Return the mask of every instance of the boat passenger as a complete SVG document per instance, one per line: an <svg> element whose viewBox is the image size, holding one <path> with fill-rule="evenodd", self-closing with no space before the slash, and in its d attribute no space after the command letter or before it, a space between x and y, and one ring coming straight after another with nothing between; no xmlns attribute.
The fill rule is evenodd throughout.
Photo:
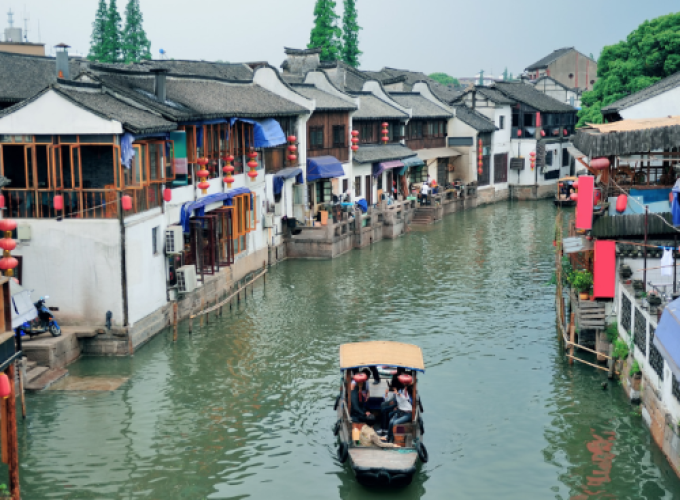
<svg viewBox="0 0 680 500"><path fill-rule="evenodd" d="M373 427L376 421L375 416L371 415L367 417L367 423L362 427L359 441L361 446L387 448L396 448L400 445L385 442L386 438L378 436Z"/></svg>
<svg viewBox="0 0 680 500"><path fill-rule="evenodd" d="M402 381L406 386L400 391L393 389L397 403L397 409L389 423L388 430L388 441L393 443L394 439L393 430L394 426L412 421L412 400L407 387L412 383L412 377L405 375L402 376Z"/></svg>
<svg viewBox="0 0 680 500"><path fill-rule="evenodd" d="M364 389L364 385L368 377L365 373L358 373L353 378L354 386L351 391L351 411L350 415L353 422L357 423L366 422L366 418L372 413L366 409L365 405L368 400L368 396Z"/></svg>

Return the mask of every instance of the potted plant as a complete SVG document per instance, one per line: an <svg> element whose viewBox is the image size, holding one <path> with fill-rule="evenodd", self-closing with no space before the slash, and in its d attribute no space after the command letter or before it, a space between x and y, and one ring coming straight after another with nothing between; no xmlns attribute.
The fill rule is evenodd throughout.
<svg viewBox="0 0 680 500"><path fill-rule="evenodd" d="M622 369L621 365L628 356L630 351L628 346L624 340L619 336L614 343L613 355L611 356L615 359L612 361L618 364L617 368L620 373Z"/></svg>
<svg viewBox="0 0 680 500"><path fill-rule="evenodd" d="M582 300L588 300L590 291L592 287L593 283L593 277L591 273L586 270L581 271L573 271L570 281L573 287L580 293L579 298Z"/></svg>
<svg viewBox="0 0 680 500"><path fill-rule="evenodd" d="M634 360L632 364L629 373L630 378L631 376L631 388L634 390L639 392L642 378L642 373L638 361Z"/></svg>

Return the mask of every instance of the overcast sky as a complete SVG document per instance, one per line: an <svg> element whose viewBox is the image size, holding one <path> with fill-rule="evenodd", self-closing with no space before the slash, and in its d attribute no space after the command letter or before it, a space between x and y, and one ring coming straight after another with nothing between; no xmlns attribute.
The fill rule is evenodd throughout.
<svg viewBox="0 0 680 500"><path fill-rule="evenodd" d="M426 73L441 71L456 76L472 76L482 69L489 75L498 76L506 68L515 74L558 47L574 46L583 53L598 55L603 46L618 42L643 21L680 9L679 2L668 0L571 0L565 1L533 0L358 0L359 22L363 29L360 34L361 69L377 70L385 66L422 71ZM146 31L152 43L152 57L157 58L162 47L170 58L185 59L223 60L233 62L266 60L278 68L284 58L283 47L304 48L309 40L315 0L190 0L140 0ZM0 0L2 12L0 26L7 27L6 11L11 7L16 14L15 25L23 24L24 10L29 17L29 41L38 41L38 30L42 41L50 47L62 41L86 54L98 0ZM127 0L117 0L122 17ZM342 0L338 0L338 14L342 14Z"/></svg>

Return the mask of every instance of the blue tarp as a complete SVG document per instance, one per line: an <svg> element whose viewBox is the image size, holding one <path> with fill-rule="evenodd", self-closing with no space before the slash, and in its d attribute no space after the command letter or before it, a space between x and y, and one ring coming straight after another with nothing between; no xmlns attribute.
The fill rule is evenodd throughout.
<svg viewBox="0 0 680 500"><path fill-rule="evenodd" d="M342 165L335 157L329 156L319 156L321 157L309 158L307 160L307 181L309 182L321 179L340 177L344 175L344 171Z"/></svg>
<svg viewBox="0 0 680 500"><path fill-rule="evenodd" d="M275 196L281 193L284 183L286 179L295 178L295 182L299 184L304 182L302 169L298 167L290 167L283 169L274 175L273 182L273 189Z"/></svg>
<svg viewBox="0 0 680 500"><path fill-rule="evenodd" d="M673 201L671 209L673 225L676 226L680 226L680 200L678 199L680 194L680 180L678 180L672 189L673 197Z"/></svg>
<svg viewBox="0 0 680 500"><path fill-rule="evenodd" d="M356 200L356 205L358 205L362 211L362 213L366 213L368 208L368 205L366 200L365 199L361 199L357 201Z"/></svg>
<svg viewBox="0 0 680 500"><path fill-rule="evenodd" d="M190 232L190 218L194 215L202 216L205 215L205 206L222 201L224 206L232 206L232 198L238 195L251 193L250 189L243 187L233 189L225 193L218 193L205 196L193 202L186 203L182 206L180 216L180 221L183 228L183 232L187 233ZM252 208L252 193L251 195L251 210ZM194 214L197 209L198 213Z"/></svg>
<svg viewBox="0 0 680 500"><path fill-rule="evenodd" d="M263 148L279 146L287 143L287 138L277 121L272 118L268 118L260 120L253 120L245 118L232 118L228 119L217 119L200 121L182 122L182 125L193 125L197 126L208 125L212 125L222 123L229 123L233 126L236 121L252 124L254 125L254 143L251 147L259 148ZM203 141L203 136L202 127L197 130L197 145L201 148ZM248 142L250 138L246 137L247 146L251 146Z"/></svg>
<svg viewBox="0 0 680 500"><path fill-rule="evenodd" d="M639 196L643 197L644 204L649 204L660 201L668 201L671 190L667 188L661 188L657 189L641 190L635 189L631 189L628 195L635 197Z"/></svg>
<svg viewBox="0 0 680 500"><path fill-rule="evenodd" d="M655 331L653 342L656 347L677 378L680 379L680 299L676 299L665 308L660 321Z"/></svg>
<svg viewBox="0 0 680 500"><path fill-rule="evenodd" d="M421 167L425 165L424 161L417 156L406 158L401 160L404 165L398 172L399 175L404 175L410 167Z"/></svg>
<svg viewBox="0 0 680 500"><path fill-rule="evenodd" d="M132 145L135 140L152 137L161 138L165 140L169 139L169 132L152 133L135 135L126 131L121 138L121 163L129 170L131 161L134 156L134 149Z"/></svg>

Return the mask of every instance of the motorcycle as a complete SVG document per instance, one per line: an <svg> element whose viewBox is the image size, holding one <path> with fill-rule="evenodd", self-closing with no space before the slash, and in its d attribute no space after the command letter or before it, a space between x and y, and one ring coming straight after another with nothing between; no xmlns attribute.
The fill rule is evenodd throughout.
<svg viewBox="0 0 680 500"><path fill-rule="evenodd" d="M34 305L38 313L38 317L29 322L25 322L17 328L17 332L22 336L29 335L30 338L49 331L53 337L57 337L61 336L61 329L57 322L54 318L51 311L44 305L49 296L45 296L40 298Z"/></svg>

